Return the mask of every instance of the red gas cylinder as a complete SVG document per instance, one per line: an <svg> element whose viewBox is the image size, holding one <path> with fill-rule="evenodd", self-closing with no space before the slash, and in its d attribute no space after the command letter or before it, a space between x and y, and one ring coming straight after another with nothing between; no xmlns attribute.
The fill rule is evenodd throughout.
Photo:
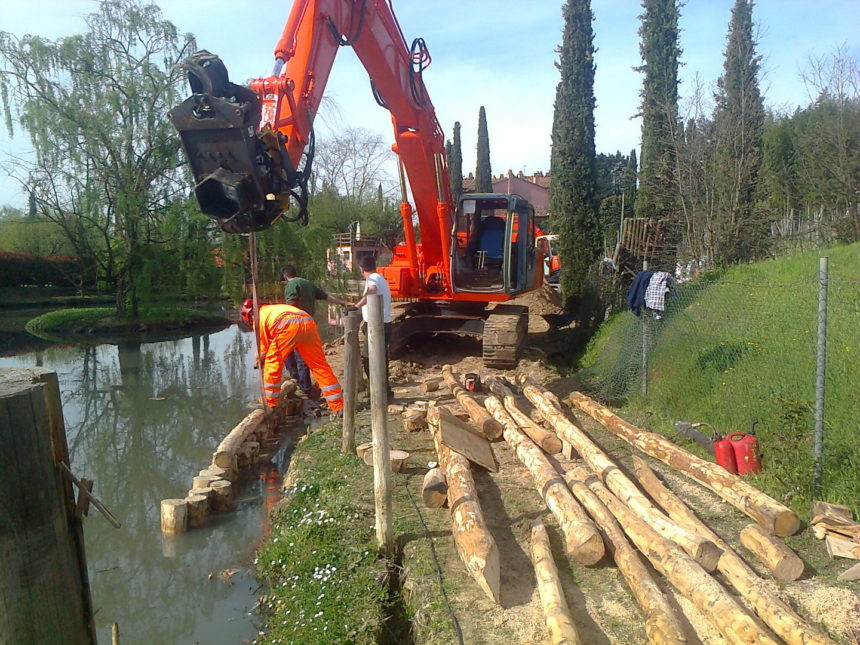
<svg viewBox="0 0 860 645"><path fill-rule="evenodd" d="M727 435L726 439L729 440L734 451L735 460L737 467L738 474L743 475L760 472L762 468L761 456L759 452L759 446L756 437L750 434L739 432Z"/></svg>
<svg viewBox="0 0 860 645"><path fill-rule="evenodd" d="M716 463L732 474L738 474L738 470L733 443L727 438L718 438L713 442L713 447Z"/></svg>

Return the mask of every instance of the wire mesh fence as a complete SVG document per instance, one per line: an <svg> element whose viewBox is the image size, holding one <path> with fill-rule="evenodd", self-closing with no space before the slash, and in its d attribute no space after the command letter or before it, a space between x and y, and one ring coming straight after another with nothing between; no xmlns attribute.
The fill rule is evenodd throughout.
<svg viewBox="0 0 860 645"><path fill-rule="evenodd" d="M813 435L816 400L816 354L818 330L819 286L818 255L807 254L730 270L677 285L666 304L666 312L659 320L647 309L638 317L627 311L617 314L595 341L580 376L595 397L648 410L654 418L655 429L667 429L677 420L709 422L723 434L747 430L755 420L766 463L765 477L771 477L786 497L811 497L813 490ZM860 245L833 249L828 284L822 476L824 495L857 506L860 492L860 424L855 410L860 370Z"/></svg>

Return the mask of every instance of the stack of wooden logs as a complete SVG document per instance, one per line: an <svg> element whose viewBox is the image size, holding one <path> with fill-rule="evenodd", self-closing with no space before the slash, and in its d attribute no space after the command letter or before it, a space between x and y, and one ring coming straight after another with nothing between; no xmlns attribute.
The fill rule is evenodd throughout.
<svg viewBox="0 0 860 645"><path fill-rule="evenodd" d="M687 640L667 596L643 562L643 558L716 627L729 643L787 643L791 645L833 644L828 637L799 617L732 549L665 486L642 458L634 457L635 476L621 469L575 422L556 397L527 378L519 379L523 394L534 407L541 423L518 407L513 391L500 379L489 379L490 391L481 404L461 387L449 366L443 368L444 381L472 423L462 423L443 406L432 406L427 415L440 463L425 475L423 496L426 505L437 508L447 502L452 514L454 542L468 571L492 600L499 602L498 549L486 525L471 471L472 462L490 470L498 467L489 442L503 440L529 471L537 490L564 535L565 550L570 559L584 565L595 564L608 550L625 577L642 611L650 643L683 643ZM740 478L698 458L660 436L636 428L582 394L574 393L569 399L571 406L592 416L616 436L707 487L757 521L742 530L739 542L780 580L795 580L803 571L803 562L778 538L799 530L797 515ZM566 605L542 523L534 527L532 553L552 643L580 642ZM819 530L856 530L852 519L821 513ZM565 444L579 457L574 463L559 454ZM733 595L723 586L726 582L736 591Z"/></svg>
<svg viewBox="0 0 860 645"><path fill-rule="evenodd" d="M289 380L282 384L278 406L269 418L265 410L257 409L252 411L230 431L213 452L211 463L192 478L192 485L185 497L161 500L161 528L163 533L182 533L189 529L203 526L210 514L230 510L234 505L234 485L242 469L257 463L262 443L269 437L276 418L284 419L286 413L292 412L301 401L294 396L298 386L295 381Z"/></svg>

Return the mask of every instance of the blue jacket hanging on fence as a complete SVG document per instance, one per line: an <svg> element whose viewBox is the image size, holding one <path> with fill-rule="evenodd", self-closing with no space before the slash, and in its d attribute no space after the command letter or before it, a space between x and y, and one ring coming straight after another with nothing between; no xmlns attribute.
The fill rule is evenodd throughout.
<svg viewBox="0 0 860 645"><path fill-rule="evenodd" d="M634 314L639 316L641 308L645 305L645 294L649 283L653 274L651 271L643 270L637 274L627 293L627 302Z"/></svg>

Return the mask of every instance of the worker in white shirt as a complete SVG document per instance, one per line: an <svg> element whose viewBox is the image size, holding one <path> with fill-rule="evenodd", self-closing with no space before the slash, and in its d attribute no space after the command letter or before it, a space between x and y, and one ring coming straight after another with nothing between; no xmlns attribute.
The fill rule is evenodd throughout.
<svg viewBox="0 0 860 645"><path fill-rule="evenodd" d="M365 280L364 290L361 299L356 302L354 306L361 309L365 332L367 335L367 323L368 319L367 296L371 294L378 294L382 296L385 347L386 355L385 359L386 365L386 380L389 399L393 398L394 394L388 382L388 355L392 329L391 292L388 283L382 275L376 272L377 268L374 256L367 255L359 260L359 266L362 276ZM369 361L367 357L363 357L364 370L369 380Z"/></svg>

